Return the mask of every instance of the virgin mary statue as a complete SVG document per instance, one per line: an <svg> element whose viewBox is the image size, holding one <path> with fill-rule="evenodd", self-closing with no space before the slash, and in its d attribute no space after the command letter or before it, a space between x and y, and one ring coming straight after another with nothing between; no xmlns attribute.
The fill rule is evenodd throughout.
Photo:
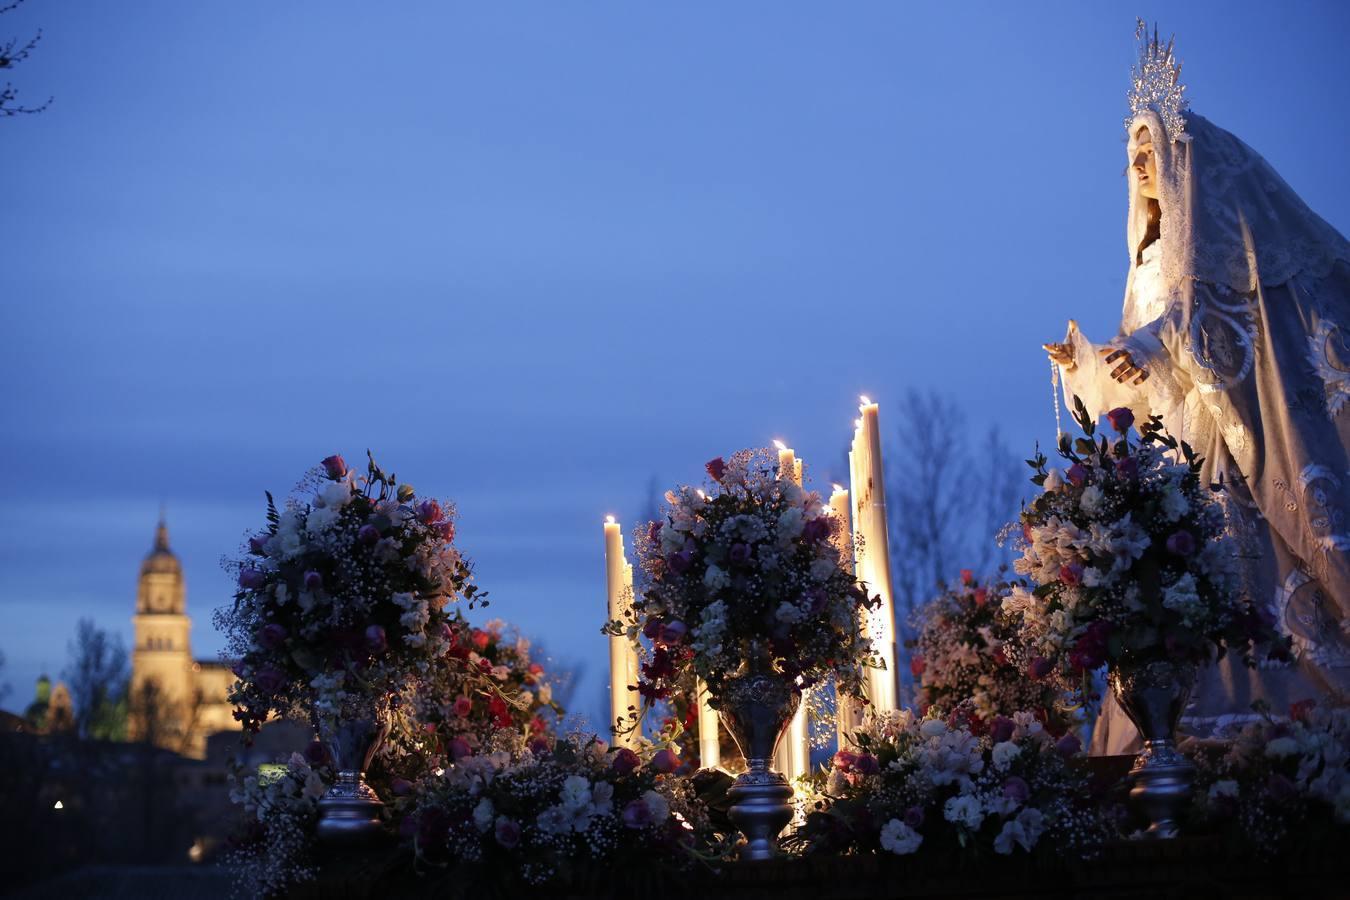
<svg viewBox="0 0 1350 900"><path fill-rule="evenodd" d="M1120 334L1102 346L1087 340L1071 320L1065 343L1045 345L1063 375L1066 399L1078 395L1095 416L1119 406L1161 416L1169 431L1192 445L1206 459L1201 477L1220 487L1242 571L1244 588L1293 642L1294 661L1248 669L1231 653L1206 671L1181 722L1189 734L1217 735L1251 717L1253 701L1263 700L1278 714L1300 699L1343 700L1350 685L1350 453L1350 243L1306 205L1266 161L1238 138L1187 109L1171 47L1149 38L1140 25L1143 48L1134 79L1128 128L1129 194L1127 245L1130 260ZM1094 753L1126 753L1138 746L1137 732L1109 697L1093 736Z"/></svg>

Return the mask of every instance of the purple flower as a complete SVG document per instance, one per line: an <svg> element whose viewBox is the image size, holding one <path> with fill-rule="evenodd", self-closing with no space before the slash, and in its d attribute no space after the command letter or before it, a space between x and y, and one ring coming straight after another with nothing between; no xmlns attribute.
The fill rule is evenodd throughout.
<svg viewBox="0 0 1350 900"><path fill-rule="evenodd" d="M688 628L683 622L676 620L662 624L655 639L657 643L667 646L679 645L687 635Z"/></svg>
<svg viewBox="0 0 1350 900"><path fill-rule="evenodd" d="M1188 556L1195 552L1196 546L1195 539L1189 531L1181 529L1169 536L1166 542L1166 549L1175 556Z"/></svg>
<svg viewBox="0 0 1350 900"><path fill-rule="evenodd" d="M618 776L626 776L635 771L640 765L640 759L635 752L627 748L620 748L612 755L611 768Z"/></svg>
<svg viewBox="0 0 1350 900"><path fill-rule="evenodd" d="M266 574L260 570L250 567L241 568L238 578L238 583L240 587L249 590L256 590L262 588L266 582Z"/></svg>
<svg viewBox="0 0 1350 900"><path fill-rule="evenodd" d="M656 771L660 773L667 774L673 772L680 767L681 762L678 756L670 749L663 749L655 754L652 758L649 765Z"/></svg>
<svg viewBox="0 0 1350 900"><path fill-rule="evenodd" d="M342 456L337 454L324 458L321 463L329 479L336 480L340 479L347 474L347 466Z"/></svg>
<svg viewBox="0 0 1350 900"><path fill-rule="evenodd" d="M1066 473L1068 480L1075 486L1081 486L1085 483L1087 476L1087 470L1080 463L1076 463L1069 467Z"/></svg>
<svg viewBox="0 0 1350 900"><path fill-rule="evenodd" d="M925 816L923 808L917 804L906 809L903 818L904 823L911 828L917 829L922 826Z"/></svg>
<svg viewBox="0 0 1350 900"><path fill-rule="evenodd" d="M287 631L284 626L277 623L269 623L262 628L257 636L259 645L268 650L274 650L281 646L287 636Z"/></svg>
<svg viewBox="0 0 1350 900"><path fill-rule="evenodd" d="M453 760L457 761L461 759L472 755L472 748L467 740L462 737L455 737L448 742L447 748Z"/></svg>
<svg viewBox="0 0 1350 900"><path fill-rule="evenodd" d="M1050 660L1037 656L1029 662L1027 674L1032 681L1039 681L1048 676L1053 671L1053 665Z"/></svg>
<svg viewBox="0 0 1350 900"><path fill-rule="evenodd" d="M1003 781L1002 790L1003 795L1020 803L1025 803L1030 795L1029 786L1024 779L1013 774Z"/></svg>
<svg viewBox="0 0 1350 900"><path fill-rule="evenodd" d="M1119 433L1124 433L1134 424L1134 416L1132 412L1129 408L1122 407L1113 409L1106 414L1106 416L1112 428Z"/></svg>
<svg viewBox="0 0 1350 900"><path fill-rule="evenodd" d="M802 533L803 539L808 543L817 543L828 538L832 531L832 523L830 519L823 517L819 517L806 523Z"/></svg>
<svg viewBox="0 0 1350 900"><path fill-rule="evenodd" d="M397 796L406 796L412 792L413 786L411 782L406 779L400 778L394 778L390 786L393 793Z"/></svg>
<svg viewBox="0 0 1350 900"><path fill-rule="evenodd" d="M690 551L686 549L670 555L667 559L667 563L669 567L674 574L679 575L686 573L690 568L692 564L692 555Z"/></svg>
<svg viewBox="0 0 1350 900"><path fill-rule="evenodd" d="M710 477L715 481L720 482L725 472L726 467L724 459L719 456L707 462L705 467Z"/></svg>
<svg viewBox="0 0 1350 900"><path fill-rule="evenodd" d="M1076 755L1081 752L1082 747L1081 742L1072 732L1068 732L1056 742L1055 748L1062 756L1069 757Z"/></svg>
<svg viewBox="0 0 1350 900"><path fill-rule="evenodd" d="M331 759L329 751L326 745L318 740L314 740L307 745L304 752L304 759L312 766L320 766L327 765Z"/></svg>
<svg viewBox="0 0 1350 900"><path fill-rule="evenodd" d="M268 695L274 695L280 692L288 683L286 675L278 669L269 666L262 669L255 675L255 683L259 690Z"/></svg>
<svg viewBox="0 0 1350 900"><path fill-rule="evenodd" d="M1011 739L1015 730L1015 723L1011 719L1001 715L996 715L993 720L990 726L990 738L993 742L998 743L1007 741Z"/></svg>
<svg viewBox="0 0 1350 900"><path fill-rule="evenodd" d="M731 545L729 552L729 561L733 564L743 564L748 562L751 558L752 553L750 545L742 542L736 542Z"/></svg>
<svg viewBox="0 0 1350 900"><path fill-rule="evenodd" d="M835 768L845 771L851 770L856 763L857 759L857 754L847 749L840 749L835 754L832 761Z"/></svg>
<svg viewBox="0 0 1350 900"><path fill-rule="evenodd" d="M879 771L879 764L877 758L869 753L864 752L857 755L853 767L854 771L861 775L876 775Z"/></svg>
<svg viewBox="0 0 1350 900"><path fill-rule="evenodd" d="M430 525L440 521L443 515L442 509L437 501L433 499L427 499L418 504L416 512L418 520L425 524Z"/></svg>
<svg viewBox="0 0 1350 900"><path fill-rule="evenodd" d="M256 555L265 555L267 543L270 539L271 535L262 535L250 537L248 541L250 552Z"/></svg>
<svg viewBox="0 0 1350 900"><path fill-rule="evenodd" d="M495 836L498 844L507 849L513 849L519 844L521 836L521 826L514 820L504 817L499 817L496 822L495 829Z"/></svg>
<svg viewBox="0 0 1350 900"><path fill-rule="evenodd" d="M323 589L323 579L320 572L313 570L305 571L304 578L304 587L310 591L317 591Z"/></svg>
<svg viewBox="0 0 1350 900"><path fill-rule="evenodd" d="M1138 463L1136 458L1132 456L1128 456L1123 458L1116 460L1115 465L1116 472L1119 477L1129 480L1135 480L1138 476Z"/></svg>
<svg viewBox="0 0 1350 900"><path fill-rule="evenodd" d="M373 624L368 626L364 633L365 645L369 652L375 655L379 655L385 652L388 646L386 631L383 627L377 624Z"/></svg>
<svg viewBox="0 0 1350 900"><path fill-rule="evenodd" d="M641 799L632 801L625 806L622 812L622 819L625 826L630 829L639 829L644 828L652 824L652 816L649 808Z"/></svg>
<svg viewBox="0 0 1350 900"><path fill-rule="evenodd" d="M377 528L369 523L361 527L358 532L358 538L363 544L372 545L378 542L381 537Z"/></svg>
<svg viewBox="0 0 1350 900"><path fill-rule="evenodd" d="M528 750L535 756L544 756L551 752L551 745L548 739L542 735L538 735L530 740L528 744Z"/></svg>

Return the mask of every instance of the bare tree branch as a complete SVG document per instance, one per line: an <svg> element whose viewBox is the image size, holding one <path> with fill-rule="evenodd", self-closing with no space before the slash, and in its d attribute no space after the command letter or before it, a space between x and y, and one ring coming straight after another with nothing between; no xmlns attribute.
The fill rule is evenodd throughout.
<svg viewBox="0 0 1350 900"><path fill-rule="evenodd" d="M41 40L42 33L39 29L34 36L22 45L18 37L0 43L0 69L12 70L20 63L26 61ZM54 98L49 97L41 106L32 107L21 106L17 104L18 91L11 83L7 82L0 89L0 118L39 113L48 108ZM5 6L0 6L0 15L12 11L21 5L26 0L16 0Z"/></svg>

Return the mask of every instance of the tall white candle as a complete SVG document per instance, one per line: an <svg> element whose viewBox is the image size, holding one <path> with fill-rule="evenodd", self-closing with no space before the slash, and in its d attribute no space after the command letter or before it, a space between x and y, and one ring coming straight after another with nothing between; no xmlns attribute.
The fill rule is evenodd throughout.
<svg viewBox="0 0 1350 900"><path fill-rule="evenodd" d="M775 768L787 776L791 781L808 773L810 769L810 753L806 703L803 701L775 751ZM774 441L779 455L779 477L791 480L800 487L802 483L803 461L796 458L795 452L781 441Z"/></svg>
<svg viewBox="0 0 1350 900"><path fill-rule="evenodd" d="M635 689L638 673L636 650L626 636L611 636L609 644L610 656L610 695L611 705L610 732L616 744L630 748L635 745L640 732L636 729L626 734L619 734L616 725L623 719L623 729L631 727L630 714L640 708L639 695ZM632 599L632 568L625 558L621 529L612 516L608 516L604 525L609 620L624 620L623 609Z"/></svg>
<svg viewBox="0 0 1350 900"><path fill-rule="evenodd" d="M696 701L698 705L698 739L701 768L712 768L719 767L721 763L718 713L708 703L709 696L706 684L699 678L696 683Z"/></svg>
<svg viewBox="0 0 1350 900"><path fill-rule="evenodd" d="M877 712L897 709L897 654L885 496L884 469L882 463L878 405L865 396L861 400L850 459L852 463L852 496L855 514L854 531L862 540L862 555L857 563L858 577L866 583L870 595L881 597L881 606L867 614L867 632L885 665L885 670L869 669L868 688L869 699Z"/></svg>
<svg viewBox="0 0 1350 900"><path fill-rule="evenodd" d="M851 526L849 503L849 492L841 486L836 484L830 497L829 510L834 523L835 541L840 553L840 565L851 575L854 571L853 538ZM848 737L861 726L862 710L856 699L836 690L836 741L838 749L846 749L849 745Z"/></svg>

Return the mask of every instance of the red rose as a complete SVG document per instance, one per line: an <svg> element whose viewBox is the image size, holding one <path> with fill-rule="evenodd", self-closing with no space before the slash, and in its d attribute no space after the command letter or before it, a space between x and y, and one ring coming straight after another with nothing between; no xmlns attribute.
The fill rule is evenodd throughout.
<svg viewBox="0 0 1350 900"><path fill-rule="evenodd" d="M1110 410L1106 416L1112 428L1116 431L1123 434L1134 424L1134 416L1131 410L1123 407Z"/></svg>
<svg viewBox="0 0 1350 900"><path fill-rule="evenodd" d="M705 467L710 477L715 481L720 482L725 472L726 466L723 458L719 456L707 462Z"/></svg>

